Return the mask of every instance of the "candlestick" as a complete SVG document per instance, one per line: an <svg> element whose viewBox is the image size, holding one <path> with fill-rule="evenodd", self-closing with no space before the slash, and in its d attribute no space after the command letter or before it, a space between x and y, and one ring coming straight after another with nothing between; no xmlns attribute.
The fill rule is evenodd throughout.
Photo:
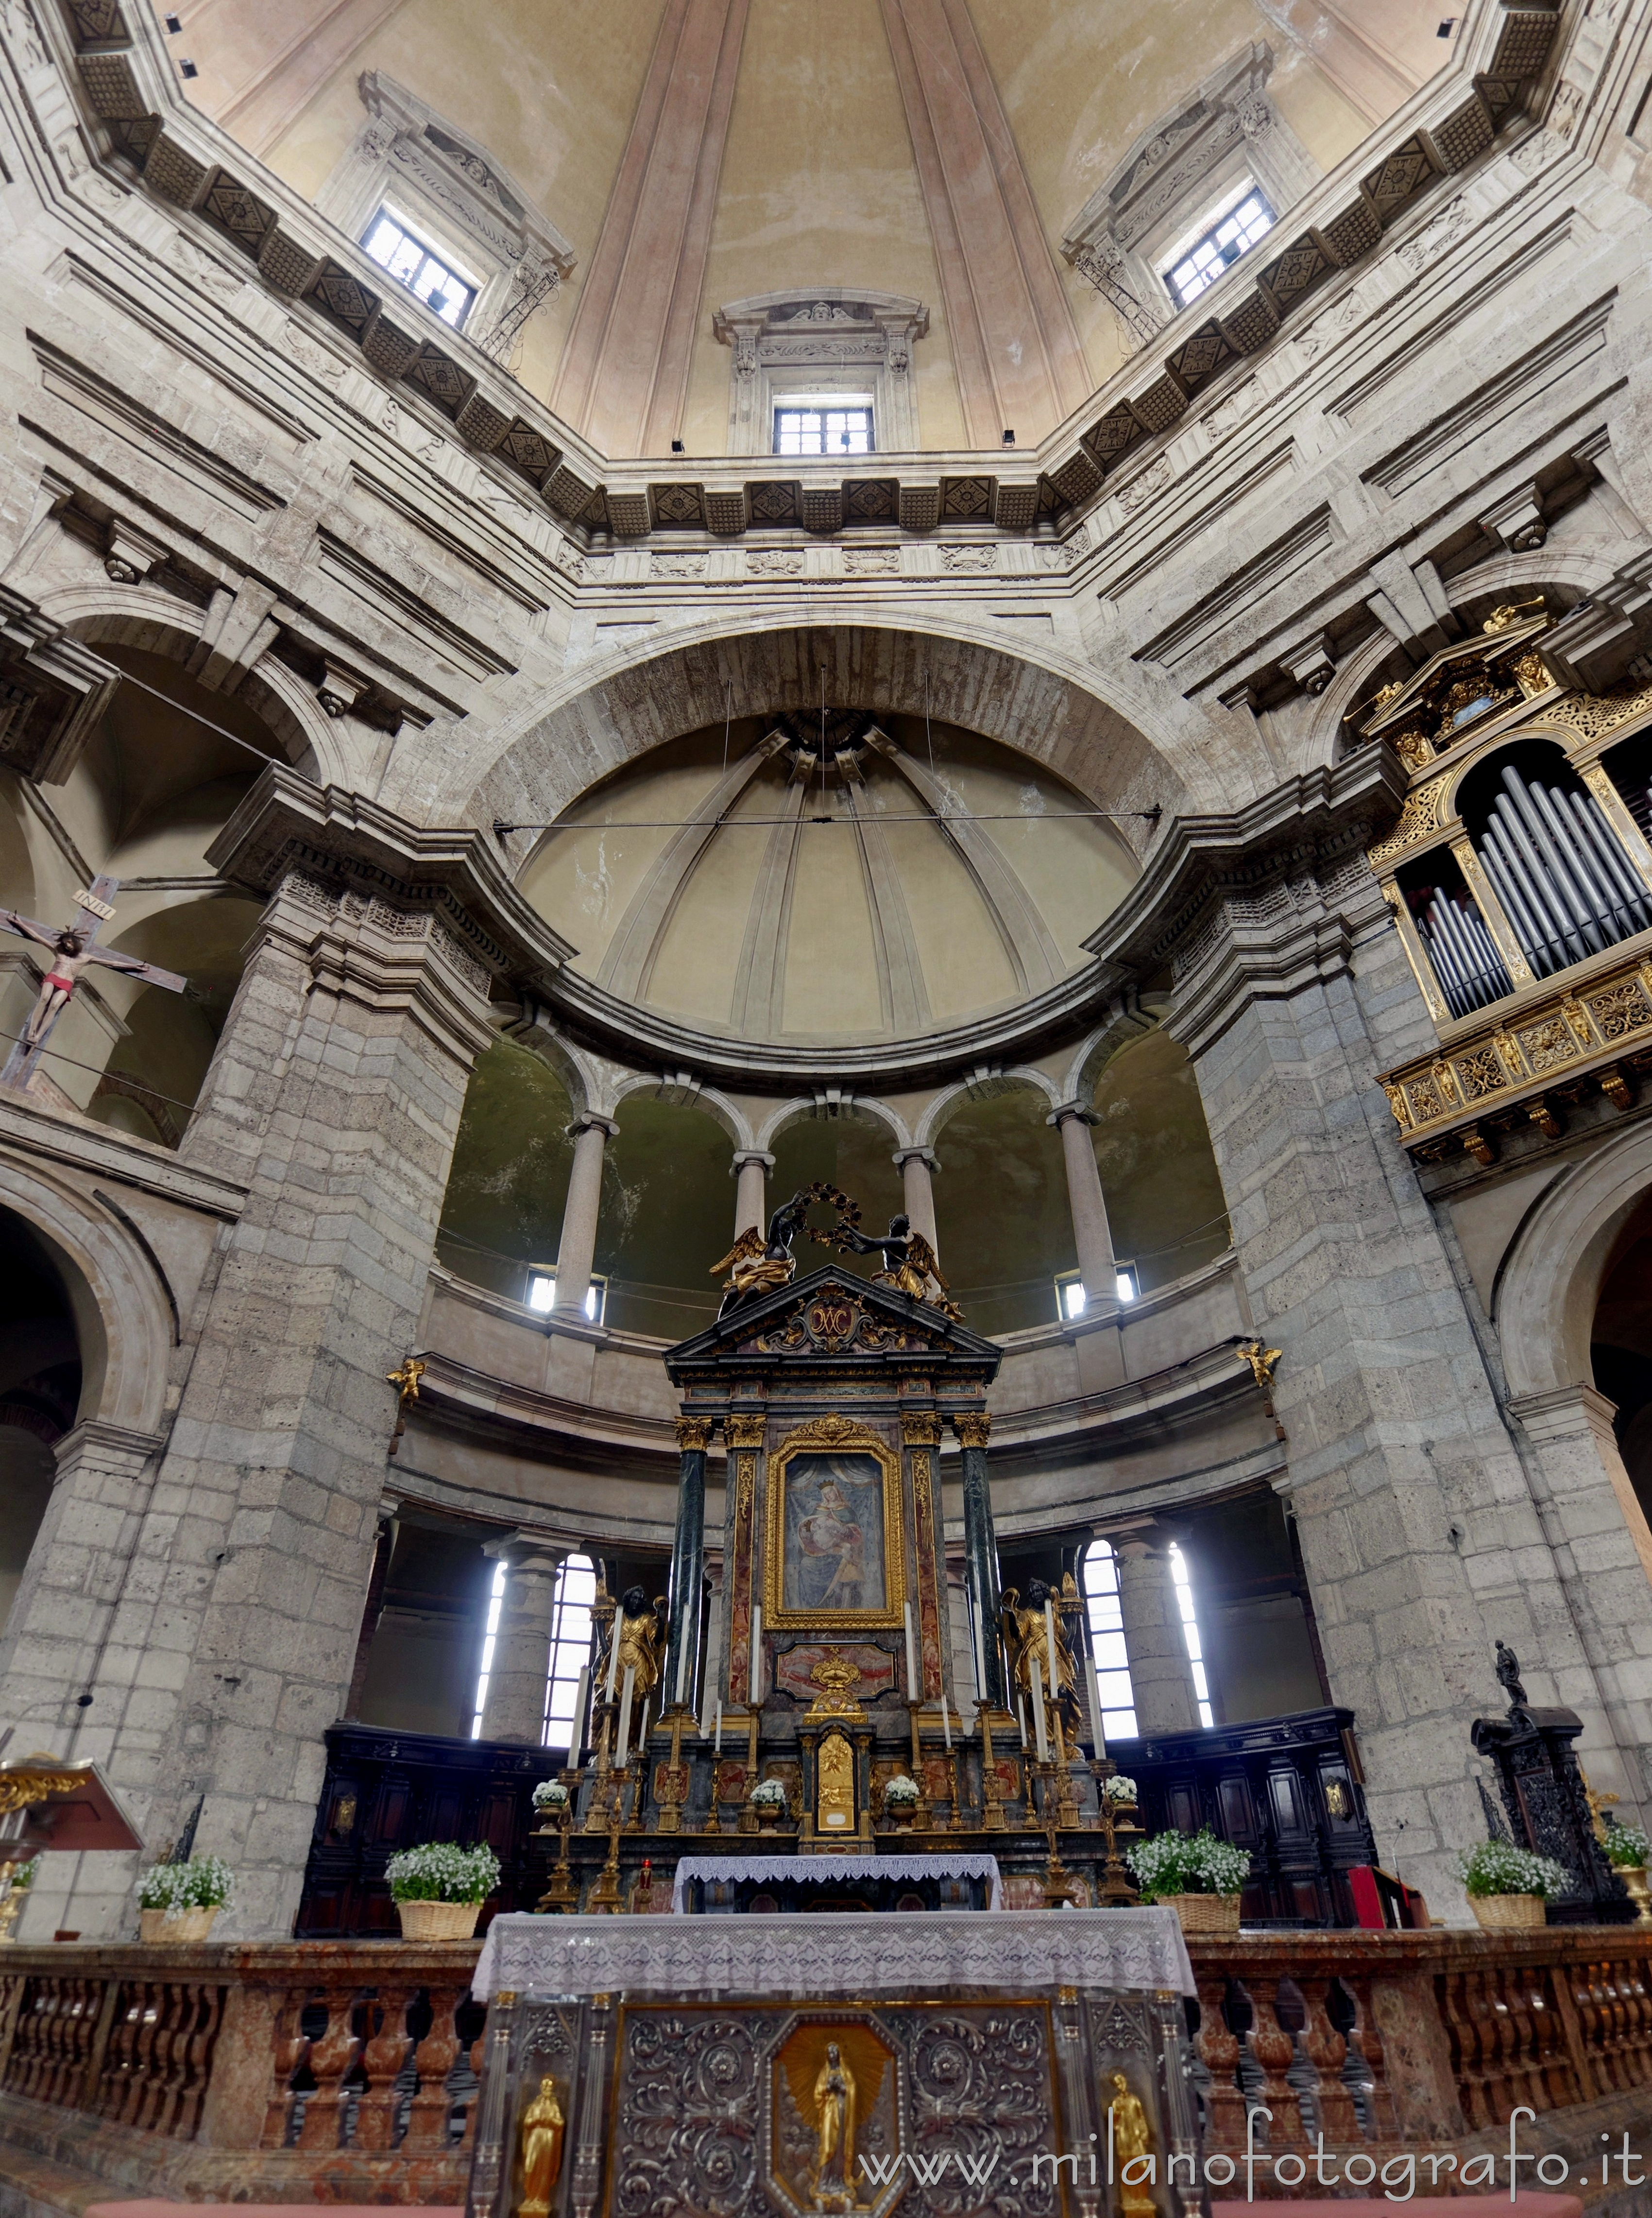
<svg viewBox="0 0 1652 2218"><path fill-rule="evenodd" d="M1043 1673L1040 1661L1036 1656L1031 1658L1032 1701L1037 1761L1042 1764L1049 1762L1049 1750L1045 1714Z"/></svg>
<svg viewBox="0 0 1652 2218"><path fill-rule="evenodd" d="M715 1702L715 1754L720 1757L721 1751L722 1727L722 1706L720 1699Z"/></svg>
<svg viewBox="0 0 1652 2218"><path fill-rule="evenodd" d="M635 1674L635 1665L628 1664L624 1675L616 1738L617 1766L622 1770L629 1763L629 1733Z"/></svg>
<svg viewBox="0 0 1652 2218"><path fill-rule="evenodd" d="M918 1681L912 1603L908 1601L903 1604L904 1615L908 1700L915 1701L920 1698Z"/></svg>

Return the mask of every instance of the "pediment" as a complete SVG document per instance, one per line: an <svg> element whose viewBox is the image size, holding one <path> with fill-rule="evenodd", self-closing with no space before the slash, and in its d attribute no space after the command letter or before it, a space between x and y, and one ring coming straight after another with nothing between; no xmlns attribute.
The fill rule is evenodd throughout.
<svg viewBox="0 0 1652 2218"><path fill-rule="evenodd" d="M890 1288L878 1286L838 1267L827 1266L737 1310L709 1329L665 1352L665 1362L674 1379L680 1366L696 1369L720 1358L791 1358L803 1360L859 1356L935 1357L996 1367L1002 1356L998 1344Z"/></svg>
<svg viewBox="0 0 1652 2218"><path fill-rule="evenodd" d="M1383 690L1347 718L1364 739L1389 738L1413 768L1418 768L1483 718L1549 689L1554 681L1534 644L1551 625L1545 612L1522 618L1500 609L1478 634L1439 650L1408 679Z"/></svg>

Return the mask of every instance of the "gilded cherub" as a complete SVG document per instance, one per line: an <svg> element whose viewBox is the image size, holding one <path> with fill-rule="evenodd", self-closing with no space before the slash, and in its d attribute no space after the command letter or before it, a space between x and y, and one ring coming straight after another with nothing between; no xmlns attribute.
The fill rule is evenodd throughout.
<svg viewBox="0 0 1652 2218"><path fill-rule="evenodd" d="M811 1189L798 1192L770 1217L766 1236L755 1225L740 1232L728 1254L710 1269L710 1276L728 1272L719 1317L789 1283L796 1268L791 1243L803 1225L813 1196Z"/></svg>
<svg viewBox="0 0 1652 2218"><path fill-rule="evenodd" d="M953 1300L933 1249L924 1235L913 1230L906 1214L892 1217L886 1236L871 1236L845 1222L834 1229L838 1246L859 1255L880 1254L886 1267L874 1275L871 1283L888 1286L940 1311L954 1322L962 1322L962 1313ZM938 1292L930 1292L931 1281Z"/></svg>

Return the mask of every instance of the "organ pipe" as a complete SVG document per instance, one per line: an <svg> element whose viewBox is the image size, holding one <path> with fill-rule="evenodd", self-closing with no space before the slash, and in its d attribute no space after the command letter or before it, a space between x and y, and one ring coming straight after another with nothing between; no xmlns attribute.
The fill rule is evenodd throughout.
<svg viewBox="0 0 1652 2218"><path fill-rule="evenodd" d="M1477 852L1537 976L1544 976L1652 926L1652 899L1639 882L1593 799L1563 785L1525 778L1513 764L1506 764Z"/></svg>
<svg viewBox="0 0 1652 2218"><path fill-rule="evenodd" d="M1429 954L1453 1015L1463 1015L1510 992L1510 982L1482 920L1472 910L1463 908L1448 892L1439 890L1432 895L1422 921Z"/></svg>

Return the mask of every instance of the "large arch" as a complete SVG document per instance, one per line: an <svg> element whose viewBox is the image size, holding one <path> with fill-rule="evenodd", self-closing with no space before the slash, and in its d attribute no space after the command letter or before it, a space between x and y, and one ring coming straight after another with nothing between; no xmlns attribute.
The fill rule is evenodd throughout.
<svg viewBox="0 0 1652 2218"><path fill-rule="evenodd" d="M1581 1162L1560 1173L1534 1202L1504 1261L1493 1294L1493 1308L1510 1395L1517 1402L1591 1383L1590 1334L1605 1273L1620 1234L1652 1186L1652 1131L1637 1125L1612 1134Z"/></svg>
<svg viewBox="0 0 1652 2218"><path fill-rule="evenodd" d="M1101 807L1163 809L1165 821L1185 807L1220 808L1278 778L1257 740L1253 779L1244 781L1246 736L1229 718L1237 790L1207 751L1187 750L1183 773L1108 695L1110 688L1095 669L1052 650L1036 659L967 627L931 618L913 629L864 619L804 628L777 615L767 628L745 618L720 633L708 627L660 653L640 649L588 672L560 701L525 714L518 724L456 736L450 778L427 805L433 821L532 824L551 822L591 784L663 742L725 719L818 709L823 680L830 701L875 713L933 717L987 735L1047 765ZM513 867L526 861L535 836L526 833L509 844ZM1146 827L1124 827L1142 852ZM390 806L413 803L387 787Z"/></svg>

